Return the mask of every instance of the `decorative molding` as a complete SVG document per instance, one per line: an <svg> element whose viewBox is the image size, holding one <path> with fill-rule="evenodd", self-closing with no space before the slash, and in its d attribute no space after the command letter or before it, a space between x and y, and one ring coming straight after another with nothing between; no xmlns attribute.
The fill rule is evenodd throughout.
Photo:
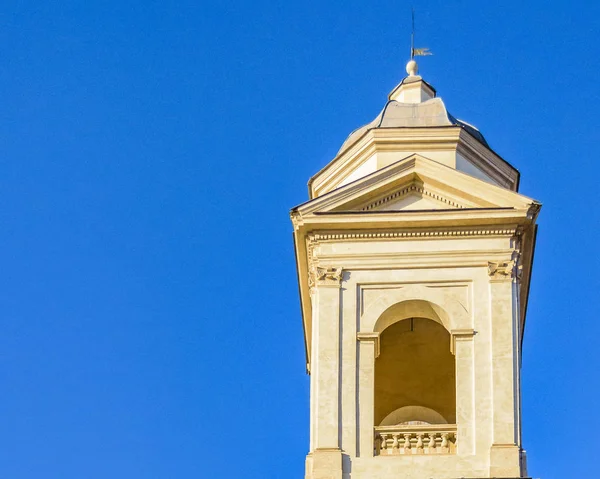
<svg viewBox="0 0 600 479"><path fill-rule="evenodd" d="M456 351L456 341L472 340L476 332L474 329L453 329L451 332L451 342L450 347L452 355L455 355Z"/></svg>
<svg viewBox="0 0 600 479"><path fill-rule="evenodd" d="M475 236L502 236L515 234L515 229L471 229L467 230L463 229L449 230L414 230L409 230L356 233L331 233L325 234L317 233L311 236L314 241L331 240L362 239L400 238L427 237L439 237L448 236L452 237Z"/></svg>
<svg viewBox="0 0 600 479"><path fill-rule="evenodd" d="M456 208L465 208L466 206L462 205L430 191L414 183L410 185L367 205L360 210L363 211L368 211L385 204L395 199L398 199L412 192L415 192L427 196Z"/></svg>
<svg viewBox="0 0 600 479"><path fill-rule="evenodd" d="M515 264L514 259L509 261L495 262L488 262L488 275L494 279L501 279L504 277L510 277L512 278L514 270Z"/></svg>
<svg viewBox="0 0 600 479"><path fill-rule="evenodd" d="M380 354L380 332L358 332L357 335L357 340L360 341L373 342L375 350L375 358L378 358Z"/></svg>
<svg viewBox="0 0 600 479"><path fill-rule="evenodd" d="M411 425L400 424L392 426L375 426L375 441L374 446L375 452L375 456L410 455L431 455L452 454L456 454L456 447L457 425L453 424L443 424Z"/></svg>
<svg viewBox="0 0 600 479"><path fill-rule="evenodd" d="M290 217L295 231L299 230L300 228L304 223L303 218L301 213L297 211L293 211L290 213Z"/></svg>
<svg viewBox="0 0 600 479"><path fill-rule="evenodd" d="M515 252L516 257L508 261L488 261L488 274L492 280L506 280L506 281L515 279L520 282L522 271L522 265L519 264L519 253Z"/></svg>
<svg viewBox="0 0 600 479"><path fill-rule="evenodd" d="M341 283L343 276L343 271L341 267L321 267L317 266L315 269L315 281L317 285L338 285Z"/></svg>
<svg viewBox="0 0 600 479"><path fill-rule="evenodd" d="M314 255L314 249L316 245L316 241L314 239L313 235L310 235L307 240L307 256L308 278L308 284L311 291L315 285L315 277L314 270L316 266L316 261Z"/></svg>
<svg viewBox="0 0 600 479"><path fill-rule="evenodd" d="M311 289L317 286L334 286L339 287L343 279L343 268L339 267L322 267L314 265L309 269L309 286Z"/></svg>

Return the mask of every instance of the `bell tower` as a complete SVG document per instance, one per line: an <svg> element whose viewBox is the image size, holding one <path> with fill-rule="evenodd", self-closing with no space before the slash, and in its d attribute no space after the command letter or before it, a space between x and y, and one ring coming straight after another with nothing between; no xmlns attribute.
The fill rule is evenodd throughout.
<svg viewBox="0 0 600 479"><path fill-rule="evenodd" d="M492 150L477 128L451 115L433 87L417 74L417 63L412 59L407 66L407 76L389 95L383 110L374 120L350 134L333 160L309 180L309 200L291 210L310 385L310 440L305 479L383 479L520 478L527 477L525 455L521 441L520 366L525 317L540 203L518 193L519 172Z"/></svg>

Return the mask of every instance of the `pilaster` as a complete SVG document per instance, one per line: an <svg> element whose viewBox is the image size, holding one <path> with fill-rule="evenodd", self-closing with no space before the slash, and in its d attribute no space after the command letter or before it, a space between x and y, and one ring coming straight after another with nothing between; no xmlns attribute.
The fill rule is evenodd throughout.
<svg viewBox="0 0 600 479"><path fill-rule="evenodd" d="M464 456L470 455L475 453L475 408L474 391L475 387L474 380L474 349L473 338L476 332L472 329L456 329L451 331L451 351L455 355L456 375L456 410L457 432L460 439L457 444L457 454Z"/></svg>
<svg viewBox="0 0 600 479"><path fill-rule="evenodd" d="M488 266L490 281L492 352L492 384L493 422L492 446L490 452L490 476L521 477L518 413L518 319L515 305L516 299L517 261L511 260L502 262L490 262Z"/></svg>
<svg viewBox="0 0 600 479"><path fill-rule="evenodd" d="M373 457L374 449L374 400L375 378L375 360L379 355L380 350L379 339L379 333L358 333L357 337L359 348L357 361L358 375L358 435L359 433L357 457Z"/></svg>
<svg viewBox="0 0 600 479"><path fill-rule="evenodd" d="M313 267L310 278L313 307L313 339L311 378L311 449L310 460L312 472L311 479L337 479L342 477L342 459L339 441L340 437L339 405L340 397L340 355L339 351L340 321L340 289L342 278L342 268L332 267Z"/></svg>

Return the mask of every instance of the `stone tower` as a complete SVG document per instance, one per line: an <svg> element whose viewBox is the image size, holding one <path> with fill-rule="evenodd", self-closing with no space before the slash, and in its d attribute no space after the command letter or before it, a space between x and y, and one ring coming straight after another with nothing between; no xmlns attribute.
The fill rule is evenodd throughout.
<svg viewBox="0 0 600 479"><path fill-rule="evenodd" d="M370 479L521 478L527 475L521 440L520 383L520 358L540 203L518 193L519 172L492 150L480 132L473 126L452 116L432 87L417 75L415 62L407 64L407 77L391 92L381 113L371 122L350 134L333 160L309 180L310 200L291 210L310 385L310 447L306 462L306 479Z"/></svg>

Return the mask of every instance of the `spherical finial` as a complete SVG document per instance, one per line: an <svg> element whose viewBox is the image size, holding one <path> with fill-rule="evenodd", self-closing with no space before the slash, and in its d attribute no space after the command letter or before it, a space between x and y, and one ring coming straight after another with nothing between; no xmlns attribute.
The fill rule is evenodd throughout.
<svg viewBox="0 0 600 479"><path fill-rule="evenodd" d="M418 71L418 67L417 62L413 59L412 59L407 63L406 67L406 71L409 76L416 76L416 75Z"/></svg>

